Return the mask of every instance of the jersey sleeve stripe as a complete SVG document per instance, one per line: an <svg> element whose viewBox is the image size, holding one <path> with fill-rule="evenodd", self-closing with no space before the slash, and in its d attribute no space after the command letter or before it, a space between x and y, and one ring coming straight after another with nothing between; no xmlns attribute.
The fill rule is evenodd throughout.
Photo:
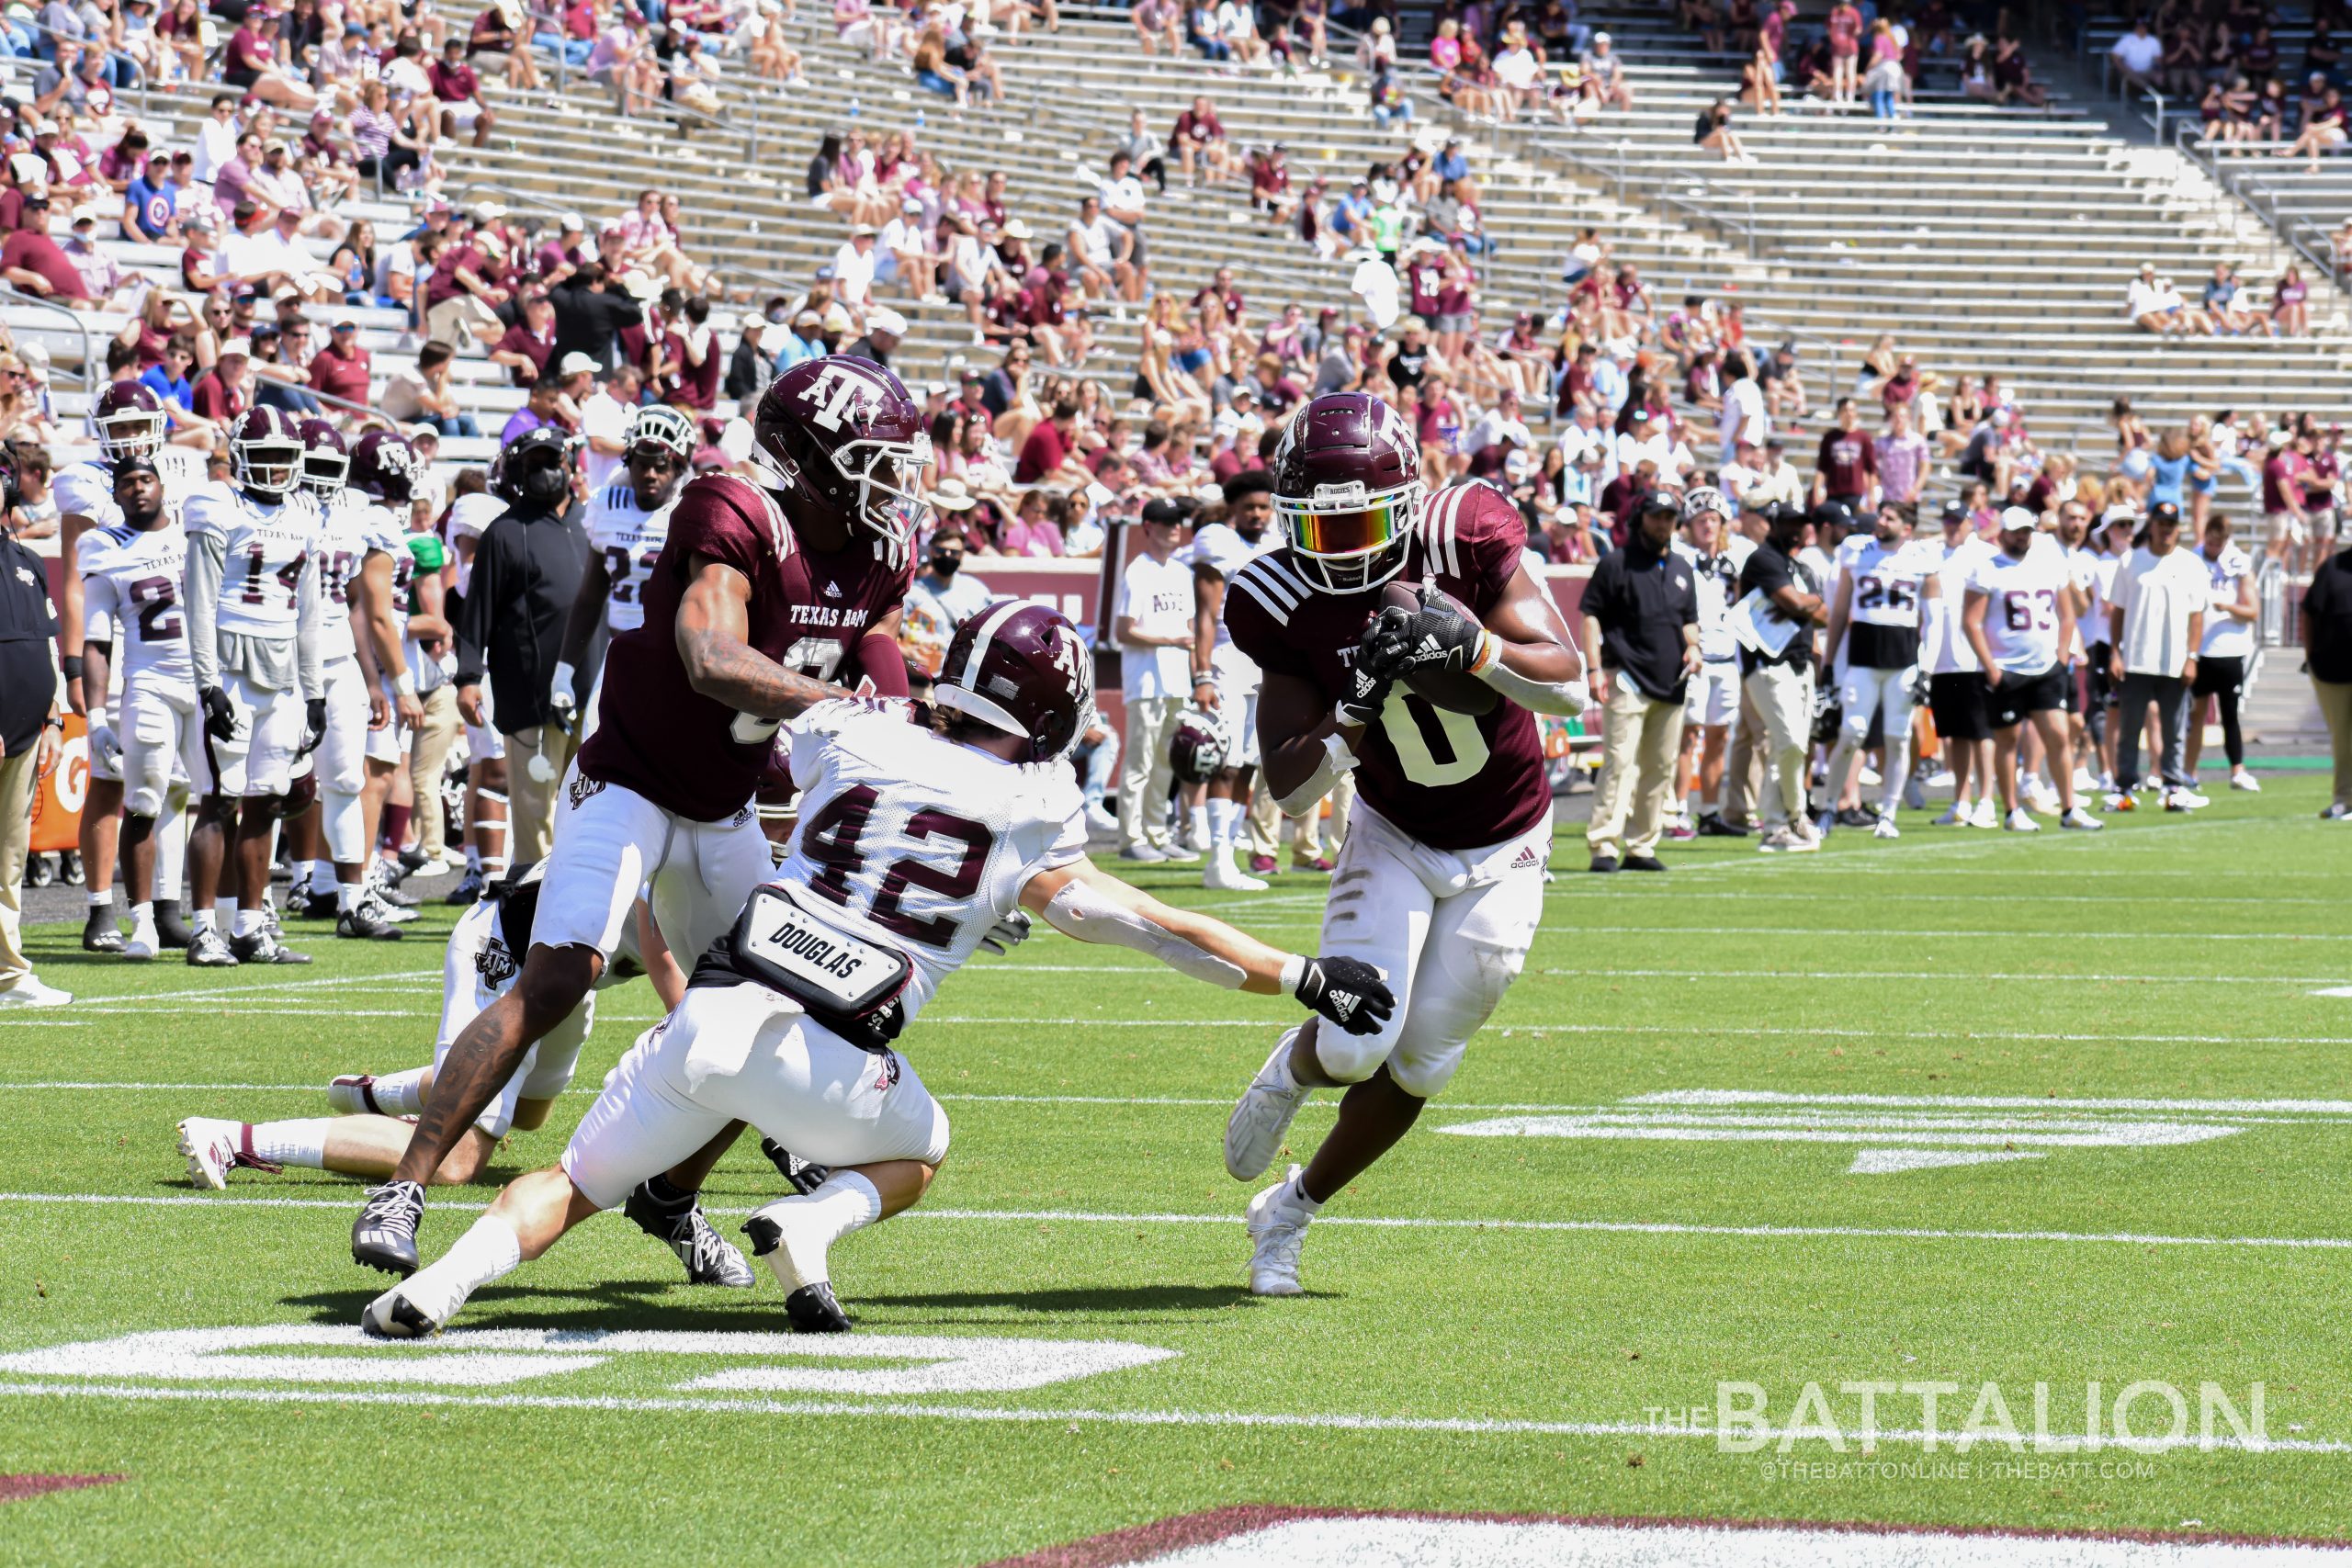
<svg viewBox="0 0 2352 1568"><path fill-rule="evenodd" d="M1280 575L1272 568L1268 558L1260 558L1242 568L1233 580L1238 583L1246 578L1255 580L1261 589L1283 601L1284 609L1294 608L1300 601L1302 595L1281 579Z"/></svg>
<svg viewBox="0 0 2352 1568"><path fill-rule="evenodd" d="M1245 572L1233 579L1232 588L1247 592L1277 625L1287 626L1291 605L1279 602L1253 573Z"/></svg>
<svg viewBox="0 0 2352 1568"><path fill-rule="evenodd" d="M1270 581L1288 590L1294 605L1304 601L1312 591L1293 568L1271 556L1260 558L1257 563Z"/></svg>

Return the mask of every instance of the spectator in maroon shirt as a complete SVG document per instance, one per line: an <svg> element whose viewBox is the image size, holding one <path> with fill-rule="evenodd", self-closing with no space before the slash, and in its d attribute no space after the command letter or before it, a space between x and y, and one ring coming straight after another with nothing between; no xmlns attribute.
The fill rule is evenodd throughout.
<svg viewBox="0 0 2352 1568"><path fill-rule="evenodd" d="M1193 297L1192 307L1196 313L1212 298L1223 308L1227 322L1230 325L1240 325L1247 301L1238 287L1232 268L1220 266L1215 273L1212 283L1204 287Z"/></svg>
<svg viewBox="0 0 2352 1568"><path fill-rule="evenodd" d="M534 290L524 297L521 321L507 331L494 345L489 358L507 369L513 386L527 388L546 371L555 343L555 313L553 304L544 293Z"/></svg>
<svg viewBox="0 0 2352 1568"><path fill-rule="evenodd" d="M95 302L86 296L85 279L60 245L48 233L51 202L46 193L36 191L24 201L20 220L22 226L0 243L0 275L10 284L28 293L77 309L90 309Z"/></svg>
<svg viewBox="0 0 2352 1568"><path fill-rule="evenodd" d="M1070 399L1056 402L1047 420L1034 427L1021 447L1013 475L1013 483L1022 486L1043 484L1081 486L1091 477L1077 455L1078 402Z"/></svg>
<svg viewBox="0 0 2352 1568"><path fill-rule="evenodd" d="M191 388L192 410L199 416L223 429L252 404L249 371L250 343L245 338L232 338L221 344L213 367Z"/></svg>
<svg viewBox="0 0 2352 1568"><path fill-rule="evenodd" d="M678 317L673 320L665 335L664 360L673 367L664 401L705 415L714 411L725 362L715 330L708 325L709 301L699 295L686 299Z"/></svg>
<svg viewBox="0 0 2352 1568"><path fill-rule="evenodd" d="M1235 162L1223 127L1207 96L1196 96L1190 107L1178 117L1170 132L1170 150L1177 154L1188 186L1199 183L1203 176L1212 185L1234 174Z"/></svg>
<svg viewBox="0 0 2352 1568"><path fill-rule="evenodd" d="M1645 498L1658 488L1657 466L1652 459L1641 458L1630 472L1623 470L1601 490L1598 510L1603 513L1613 543L1620 549L1625 547L1631 528Z"/></svg>
<svg viewBox="0 0 2352 1568"><path fill-rule="evenodd" d="M255 6L231 36L222 57L222 80L254 99L306 116L317 106L317 96L281 68L277 38L266 11Z"/></svg>
<svg viewBox="0 0 2352 1568"><path fill-rule="evenodd" d="M1860 514L1874 509L1877 470L1874 445L1869 434L1860 430L1858 412L1851 398L1840 398L1835 407L1835 425L1823 435L1817 454L1811 502L1816 507L1825 501L1839 502Z"/></svg>
<svg viewBox="0 0 2352 1568"><path fill-rule="evenodd" d="M453 139L460 130L471 129L473 146L486 146L497 116L481 101L479 75L466 61L467 40L452 36L446 40L442 56L426 72L435 96L440 103L440 128L442 136Z"/></svg>
<svg viewBox="0 0 2352 1568"><path fill-rule="evenodd" d="M347 313L334 317L328 343L311 359L309 376L311 388L323 395L365 407L370 403L371 364L369 352L358 344L358 321Z"/></svg>

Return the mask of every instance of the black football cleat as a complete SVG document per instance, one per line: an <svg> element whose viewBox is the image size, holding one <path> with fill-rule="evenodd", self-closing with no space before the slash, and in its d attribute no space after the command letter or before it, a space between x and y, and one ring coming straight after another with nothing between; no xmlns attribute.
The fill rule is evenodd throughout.
<svg viewBox="0 0 2352 1568"><path fill-rule="evenodd" d="M854 1332L853 1323L842 1307L828 1281L803 1286L788 1293L785 1303L788 1322L793 1332L806 1334L842 1334Z"/></svg>
<svg viewBox="0 0 2352 1568"><path fill-rule="evenodd" d="M339 913L337 895L331 891L324 893L306 889L290 892L288 905L288 912L298 918L307 919L335 919Z"/></svg>
<svg viewBox="0 0 2352 1568"><path fill-rule="evenodd" d="M123 953L127 943L117 924L111 905L93 907L90 910L81 940L82 949L89 953L119 954Z"/></svg>
<svg viewBox="0 0 2352 1568"><path fill-rule="evenodd" d="M401 940L403 934L398 926L381 918L365 903L338 915L334 932L338 939L351 940L390 941Z"/></svg>
<svg viewBox="0 0 2352 1568"><path fill-rule="evenodd" d="M688 1283L749 1290L754 1286L756 1275L739 1249L719 1236L690 1197L683 1209L662 1203L641 1183L625 1201L625 1213L647 1234L669 1247L685 1269Z"/></svg>
<svg viewBox="0 0 2352 1568"><path fill-rule="evenodd" d="M1629 855L1623 863L1623 869L1629 872L1664 873L1668 870L1667 864L1654 855Z"/></svg>
<svg viewBox="0 0 2352 1568"><path fill-rule="evenodd" d="M299 965L311 963L310 956L285 946L271 931L265 929L241 936L232 936L228 942L229 950L239 963L276 965Z"/></svg>
<svg viewBox="0 0 2352 1568"><path fill-rule="evenodd" d="M1696 825L1697 835L1701 837L1745 838L1752 835L1754 829L1748 826L1727 823L1717 813L1706 813L1700 818Z"/></svg>
<svg viewBox="0 0 2352 1568"><path fill-rule="evenodd" d="M1622 864L1616 857L1603 854L1593 856L1588 869L1590 874L1608 874L1619 873Z"/></svg>
<svg viewBox="0 0 2352 1568"><path fill-rule="evenodd" d="M192 932L185 951L185 961L190 967L235 967L240 962L228 942L216 929L203 928Z"/></svg>
<svg viewBox="0 0 2352 1568"><path fill-rule="evenodd" d="M469 868L458 884L444 897L444 903L450 906L469 906L481 898L485 886L485 881L479 870Z"/></svg>
<svg viewBox="0 0 2352 1568"><path fill-rule="evenodd" d="M159 946L165 949L185 950L190 943L193 933L181 916L178 899L159 899L154 902L154 917Z"/></svg>
<svg viewBox="0 0 2352 1568"><path fill-rule="evenodd" d="M760 1149L796 1193L802 1195L812 1193L831 1177L831 1168L809 1161L793 1154L773 1139L763 1137Z"/></svg>
<svg viewBox="0 0 2352 1568"><path fill-rule="evenodd" d="M420 1264L415 1234L424 1207L424 1188L420 1182L394 1180L368 1190L367 1204L353 1227L351 1244L353 1259L356 1264L405 1277L414 1272Z"/></svg>

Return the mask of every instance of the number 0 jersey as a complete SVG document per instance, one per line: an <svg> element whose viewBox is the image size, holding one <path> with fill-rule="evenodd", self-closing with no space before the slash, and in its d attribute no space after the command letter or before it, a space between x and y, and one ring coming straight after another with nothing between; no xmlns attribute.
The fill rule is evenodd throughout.
<svg viewBox="0 0 2352 1568"><path fill-rule="evenodd" d="M671 515L677 503L678 494L650 513L639 507L634 487L623 472L591 499L586 525L591 545L601 558L609 581L605 616L609 629L616 634L641 626L644 616L643 593L668 536Z"/></svg>
<svg viewBox="0 0 2352 1568"><path fill-rule="evenodd" d="M85 625L90 641L112 641L116 686L120 690L132 681L164 680L190 686L194 674L181 600L187 537L168 503L164 520L154 529L141 533L119 523L85 532L77 542L75 569L84 581Z"/></svg>
<svg viewBox="0 0 2352 1568"><path fill-rule="evenodd" d="M298 631L301 581L307 564L320 545L321 513L315 498L299 491L280 501L259 500L220 483L209 483L189 495L183 511L189 537L217 535L224 543L223 572L217 611L217 627L222 633L278 641L294 640Z"/></svg>
<svg viewBox="0 0 2352 1568"><path fill-rule="evenodd" d="M1873 536L1865 537L1858 547L1840 551L1841 567L1852 582L1845 654L1848 666L1872 669L1907 669L1919 661L1921 583L1937 564L1929 553L1910 540L1890 547Z"/></svg>
<svg viewBox="0 0 2352 1568"><path fill-rule="evenodd" d="M1544 819L1552 805L1534 716L1507 699L1477 716L1440 710L1398 682L1392 689L1379 724L1366 729L1356 775L1363 799L1397 829L1433 849L1458 851L1499 844ZM1236 645L1267 672L1307 681L1327 706L1339 699L1363 628L1380 608L1379 589L1333 595L1308 587L1286 547L1259 557L1238 570L1229 582L1225 615ZM1526 541L1525 521L1501 491L1477 480L1442 491L1425 501L1398 581L1432 581L1483 618L1500 601L1520 563Z"/></svg>
<svg viewBox="0 0 2352 1568"><path fill-rule="evenodd" d="M777 879L817 895L808 904L857 936L905 952L914 966L904 1001L910 1021L977 948L989 929L1012 910L1031 877L1083 858L1087 836L1082 796L1070 770L1059 762L1014 764L907 722L895 706L857 700L819 704L787 727L790 773L802 794L800 818Z"/></svg>

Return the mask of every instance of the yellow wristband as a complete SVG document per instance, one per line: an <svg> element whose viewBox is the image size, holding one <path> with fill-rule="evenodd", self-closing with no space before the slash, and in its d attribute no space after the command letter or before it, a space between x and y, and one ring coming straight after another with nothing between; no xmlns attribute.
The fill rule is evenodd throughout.
<svg viewBox="0 0 2352 1568"><path fill-rule="evenodd" d="M1502 654L1504 644L1499 637L1489 630L1482 630L1477 648L1469 667L1469 673L1475 676L1482 676L1498 661Z"/></svg>

